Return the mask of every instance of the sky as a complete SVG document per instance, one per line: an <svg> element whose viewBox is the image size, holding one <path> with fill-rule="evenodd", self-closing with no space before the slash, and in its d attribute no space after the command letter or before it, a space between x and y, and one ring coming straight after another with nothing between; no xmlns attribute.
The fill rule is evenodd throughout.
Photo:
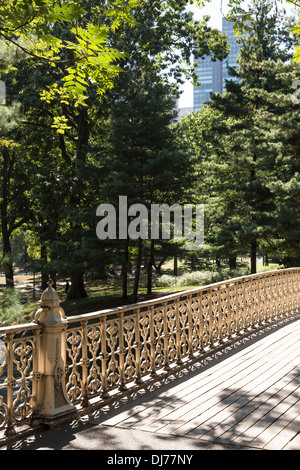
<svg viewBox="0 0 300 470"><path fill-rule="evenodd" d="M195 19L201 19L205 15L210 16L210 20L209 25L220 30L221 30L222 26L222 18L224 13L225 15L228 11L228 0L211 0L204 8L200 9L196 6L192 6L188 7L194 12ZM179 100L178 104L180 108L187 107L193 107L193 87L191 83L187 82L182 88L183 92ZM282 3L278 2L279 6L281 5L282 7L287 8L288 12L291 12L293 8L292 6L287 4L286 0L282 0Z"/></svg>

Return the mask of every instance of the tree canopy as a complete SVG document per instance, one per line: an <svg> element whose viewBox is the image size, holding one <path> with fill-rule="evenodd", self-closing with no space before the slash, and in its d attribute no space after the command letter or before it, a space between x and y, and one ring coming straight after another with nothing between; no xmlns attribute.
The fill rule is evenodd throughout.
<svg viewBox="0 0 300 470"><path fill-rule="evenodd" d="M297 54L299 26L282 18L274 0L253 1L245 8L240 0L231 0L229 18L233 18L237 34L243 29L246 33L238 39L242 44L237 66L222 95L215 94L200 112L192 114L176 123L176 107L180 86L186 78L196 81L195 62L208 55L214 60L225 60L229 52L229 45L225 34L209 26L207 17L197 21L185 1L165 0L60 1L17 1L0 2L0 72L6 87L6 102L0 108L0 156L1 184L0 205L2 248L2 263L7 285L13 286L14 240L21 232L34 268L41 271L44 285L48 276L72 279L69 300L87 296L84 279L105 276L110 265L120 265L123 278L123 296L127 296L126 278L134 265L135 273L135 301L142 264L147 267L148 293L152 287L152 268L158 268L167 257L189 256L193 261L205 256L226 260L234 270L238 254L251 257L251 270L255 273L257 253L271 253L287 265L295 264L300 257L298 236L299 216L295 207L298 203L298 106L291 101L292 85L298 77L299 67ZM127 196L129 203L181 205L201 203L205 205L205 246L195 253L187 253L178 240L99 240L96 235L96 207L103 202L117 203L119 196Z"/></svg>

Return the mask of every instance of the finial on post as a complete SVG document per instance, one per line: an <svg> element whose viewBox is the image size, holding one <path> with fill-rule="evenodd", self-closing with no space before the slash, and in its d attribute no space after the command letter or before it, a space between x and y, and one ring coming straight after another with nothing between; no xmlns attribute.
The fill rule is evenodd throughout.
<svg viewBox="0 0 300 470"><path fill-rule="evenodd" d="M60 306L60 300L56 290L52 287L54 283L51 278L47 282L48 286L43 292L41 296L40 306L35 315L33 322L45 324L50 323L56 323L64 321L66 317L64 310Z"/></svg>

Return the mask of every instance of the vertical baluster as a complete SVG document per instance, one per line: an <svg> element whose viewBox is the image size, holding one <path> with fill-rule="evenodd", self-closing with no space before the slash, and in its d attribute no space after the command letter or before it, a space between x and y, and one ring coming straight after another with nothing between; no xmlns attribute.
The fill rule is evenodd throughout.
<svg viewBox="0 0 300 470"><path fill-rule="evenodd" d="M126 390L125 379L125 356L126 350L124 347L124 330L123 321L124 313L122 312L118 314L119 324L119 346L118 350L119 360L119 369L120 373L119 384L119 390L121 391Z"/></svg>
<svg viewBox="0 0 300 470"><path fill-rule="evenodd" d="M163 301L163 307L162 305L163 311L163 331L162 335L164 346L164 367L165 371L170 369L169 363L168 344L169 335L168 330L167 310L167 303Z"/></svg>
<svg viewBox="0 0 300 470"><path fill-rule="evenodd" d="M276 272L274 275L275 289L273 290L276 290L275 305L275 309L273 309L274 315L273 313L273 318L274 320L276 319L277 321L280 315L279 307L280 301L280 296L279 279L280 279L277 274Z"/></svg>
<svg viewBox="0 0 300 470"><path fill-rule="evenodd" d="M134 342L136 367L135 383L137 384L141 383L141 353L140 355L141 347L140 334L139 321L139 317L140 309L136 309L134 317L135 327L135 344Z"/></svg>
<svg viewBox="0 0 300 470"><path fill-rule="evenodd" d="M226 302L226 311L227 329L227 333L228 339L231 339L232 337L232 325L231 318L230 299L230 284L226 284L225 286L226 292L227 293L226 296L227 301Z"/></svg>
<svg viewBox="0 0 300 470"><path fill-rule="evenodd" d="M235 299L234 303L233 301L234 308L233 306L234 311L234 315L236 326L236 333L237 335L240 334L241 327L240 322L240 318L238 304L238 282L235 281L233 284L232 288L233 290L233 296ZM251 309L252 307L252 297L251 299Z"/></svg>
<svg viewBox="0 0 300 470"><path fill-rule="evenodd" d="M110 395L108 394L107 371L107 362L109 357L107 349L106 326L106 322L107 318L108 317L104 316L100 318L100 330L101 352L100 356L101 364L101 381L102 385L101 386L102 390L101 395L102 398L106 398Z"/></svg>
<svg viewBox="0 0 300 470"><path fill-rule="evenodd" d="M252 327L252 320L250 315L248 315L248 312L245 299L246 299L246 285L244 281L243 281L241 285L242 293L242 297L241 304L243 320L244 328L246 330Z"/></svg>
<svg viewBox="0 0 300 470"><path fill-rule="evenodd" d="M32 396L31 400L33 413L32 420L32 424L37 417L37 403L38 389L41 377L41 375L38 369L38 352L40 349L40 328L34 331L33 344L33 350L32 354L33 356L32 373L31 377L32 383Z"/></svg>
<svg viewBox="0 0 300 470"><path fill-rule="evenodd" d="M204 320L203 316L202 297L203 293L201 291L198 296L199 304L198 316L199 318L199 351L201 354L204 350Z"/></svg>
<svg viewBox="0 0 300 470"><path fill-rule="evenodd" d="M222 329L223 320L221 304L221 296L220 287L217 287L217 316L218 334L218 342L221 343L223 342L223 327Z"/></svg>
<svg viewBox="0 0 300 470"><path fill-rule="evenodd" d="M269 275L265 275L263 279L261 281L263 284L263 296L262 300L263 306L262 305L265 325L269 320L269 310L268 295L268 291L270 283L270 279Z"/></svg>
<svg viewBox="0 0 300 470"><path fill-rule="evenodd" d="M292 271L292 312L293 314L296 312L297 298L296 280L296 272L294 271Z"/></svg>
<svg viewBox="0 0 300 470"><path fill-rule="evenodd" d="M208 326L209 332L209 343L212 347L214 342L213 339L213 323L212 304L212 292L213 292L212 288L208 288L207 293L209 309L208 322L209 328Z"/></svg>
<svg viewBox="0 0 300 470"><path fill-rule="evenodd" d="M179 365L182 361L181 356L182 356L181 349L181 332L180 321L179 302L179 298L177 298L173 301L175 302L174 308L175 306L175 321L176 325L175 330L176 342L177 362Z"/></svg>
<svg viewBox="0 0 300 470"><path fill-rule="evenodd" d="M272 320L276 320L278 319L279 309L279 292L277 275L275 272L273 275L273 280L272 291L275 292L275 295L272 295Z"/></svg>
<svg viewBox="0 0 300 470"><path fill-rule="evenodd" d="M269 292L271 281L271 277L268 275L264 277L264 300L263 298L264 306L264 314L265 322L269 322L272 320L271 316L272 317L270 309L269 300Z"/></svg>
<svg viewBox="0 0 300 470"><path fill-rule="evenodd" d="M187 312L188 320L187 324L188 336L188 344L189 358L192 358L193 356L193 340L192 336L193 332L193 323L192 318L191 305L192 299L190 295L189 295L187 299Z"/></svg>
<svg viewBox="0 0 300 470"><path fill-rule="evenodd" d="M264 322L263 307L261 300L261 296L263 291L262 285L263 281L264 280L258 277L256 279L257 292L256 295L257 303L258 321L258 325L261 326L262 326Z"/></svg>
<svg viewBox="0 0 300 470"><path fill-rule="evenodd" d="M252 328L256 328L258 319L256 315L255 314L256 310L255 303L255 296L256 296L255 292L255 288L253 284L253 278L248 279L250 280L246 280L248 287L248 291L251 295L248 295L249 303L248 315L250 319L250 323Z"/></svg>
<svg viewBox="0 0 300 470"><path fill-rule="evenodd" d="M288 273L285 273L283 280L284 278L284 302L283 317L285 318L287 316L288 306L288 299L287 301L288 293Z"/></svg>
<svg viewBox="0 0 300 470"><path fill-rule="evenodd" d="M194 297L193 299L195 304L195 308L193 310L193 322L194 326L193 335L194 335L193 339L195 339L197 346L198 344L197 350L194 346L193 353L197 352L198 353L201 348L201 343L200 324L200 320L201 302L201 298L199 293L197 293Z"/></svg>
<svg viewBox="0 0 300 470"><path fill-rule="evenodd" d="M150 350L151 370L151 377L155 377L157 375L156 372L155 350L156 341L155 337L154 320L154 309L153 305L150 305L149 308L150 329Z"/></svg>
<svg viewBox="0 0 300 470"><path fill-rule="evenodd" d="M296 273L297 283L297 313L299 313L300 301L300 271L297 269Z"/></svg>
<svg viewBox="0 0 300 470"><path fill-rule="evenodd" d="M6 386L7 390L7 427L5 433L6 437L10 435L15 434L13 412L13 392L15 385L15 381L13 371L13 363L14 359L13 346L13 333L8 333L6 337L7 341L7 354L6 358L7 368L7 377L5 381Z"/></svg>
<svg viewBox="0 0 300 470"><path fill-rule="evenodd" d="M293 297L292 304L292 308L294 314L296 310L296 274L294 270L292 273L292 299Z"/></svg>
<svg viewBox="0 0 300 470"><path fill-rule="evenodd" d="M87 320L83 320L82 322L81 320L81 349L82 357L80 363L82 370L82 377L81 388L82 398L81 405L86 408L89 404L88 399L88 371L89 361L87 353Z"/></svg>

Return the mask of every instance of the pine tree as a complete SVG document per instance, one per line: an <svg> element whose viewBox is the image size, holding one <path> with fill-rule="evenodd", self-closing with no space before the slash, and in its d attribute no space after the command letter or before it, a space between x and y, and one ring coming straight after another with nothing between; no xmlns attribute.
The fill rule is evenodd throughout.
<svg viewBox="0 0 300 470"><path fill-rule="evenodd" d="M256 272L256 258L260 241L272 237L276 231L275 216L276 208L273 181L277 179L275 168L277 144L271 139L266 131L263 121L271 105L269 101L270 94L278 92L280 86L276 70L276 64L289 61L291 57L290 40L287 28L283 27L283 20L272 9L273 3L268 0L262 2L253 2L253 13L249 21L249 30L245 38L241 38L242 45L238 60L238 70L231 72L235 77L239 78L239 82L229 81L223 96L214 96L211 101L211 107L220 111L223 116L223 122L215 131L213 140L216 145L218 160L213 164L215 173L220 165L222 177L216 191L224 205L224 212L228 218L226 222L220 226L219 237L223 233L222 237L233 230L240 246L248 245L251 261L251 273Z"/></svg>
<svg viewBox="0 0 300 470"><path fill-rule="evenodd" d="M120 99L115 101L111 111L110 130L108 141L108 163L110 171L105 192L110 199L116 203L120 195L127 196L128 206L135 203L141 203L150 210L151 204L160 204L165 203L170 205L181 200L183 189L187 183L189 172L189 161L177 148L171 126L172 120L175 116L175 103L173 91L173 87L161 81L158 75L150 72L145 73L140 70L133 70L128 74L121 90L117 90L121 95ZM145 248L148 252L148 293L151 293L151 274L154 261L154 240L148 243L140 238L136 243L137 247L136 280L134 290L134 301L136 301L142 254ZM125 258L128 257L128 240L124 245Z"/></svg>

